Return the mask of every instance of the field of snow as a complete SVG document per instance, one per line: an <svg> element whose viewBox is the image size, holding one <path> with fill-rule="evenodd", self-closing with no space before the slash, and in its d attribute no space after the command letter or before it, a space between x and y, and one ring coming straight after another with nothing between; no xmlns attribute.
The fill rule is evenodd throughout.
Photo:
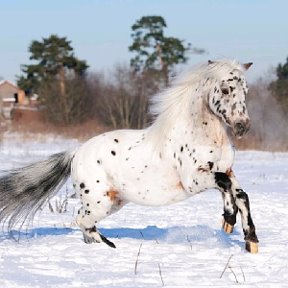
<svg viewBox="0 0 288 288"><path fill-rule="evenodd" d="M50 203L54 211L57 203L63 203L68 196L67 212L52 213L48 206L38 213L31 226L20 233L15 231L13 240L6 232L0 232L0 288L45 287L61 288L70 287L132 287L228 287L240 285L244 287L288 287L288 157L288 153L251 152L237 152L234 171L243 187L250 195L252 215L260 242L258 255L250 254L245 251L242 231L239 218L232 235L225 234L221 229L222 200L219 191L209 191L175 205L159 208L140 207L130 203L120 211L102 221L99 227L103 234L116 244L117 249L112 249L104 244L85 244L82 239L82 232L73 224L79 200L68 197L73 193L69 180L59 194ZM76 141L52 138L43 142L35 141L23 142L16 139L5 139L0 145L0 170L6 170L39 160L53 153L74 148L80 144Z"/></svg>

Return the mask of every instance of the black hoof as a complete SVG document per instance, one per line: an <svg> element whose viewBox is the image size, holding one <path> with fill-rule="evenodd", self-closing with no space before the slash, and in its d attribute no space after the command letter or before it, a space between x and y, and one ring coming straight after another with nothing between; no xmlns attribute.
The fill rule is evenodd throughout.
<svg viewBox="0 0 288 288"><path fill-rule="evenodd" d="M109 240L104 236L100 234L99 234L103 242L108 245L108 246L112 248L116 248L115 244Z"/></svg>

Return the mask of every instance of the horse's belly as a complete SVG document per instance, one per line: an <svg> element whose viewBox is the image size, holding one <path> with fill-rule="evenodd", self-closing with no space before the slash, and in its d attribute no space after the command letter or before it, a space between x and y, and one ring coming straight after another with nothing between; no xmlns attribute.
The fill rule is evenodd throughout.
<svg viewBox="0 0 288 288"><path fill-rule="evenodd" d="M177 174L172 171L165 171L157 169L148 168L147 171L143 171L143 173L130 174L129 171L124 172L126 177L121 177L120 192L123 198L131 202L142 205L156 206L167 205L175 203L184 200L190 196L185 192Z"/></svg>
<svg viewBox="0 0 288 288"><path fill-rule="evenodd" d="M125 190L121 193L123 198L128 201L136 204L148 206L160 206L172 204L186 199L190 196L180 187L179 188L175 187L171 188L155 185L146 185L144 186L134 186L134 188Z"/></svg>

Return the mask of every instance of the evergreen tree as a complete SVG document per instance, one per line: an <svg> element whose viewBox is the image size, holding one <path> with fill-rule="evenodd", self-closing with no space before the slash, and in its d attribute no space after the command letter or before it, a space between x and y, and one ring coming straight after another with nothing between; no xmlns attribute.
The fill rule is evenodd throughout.
<svg viewBox="0 0 288 288"><path fill-rule="evenodd" d="M25 74L18 77L18 86L25 90L28 96L34 93L38 94L41 102L45 105L47 117L51 122L66 124L76 123L84 120L86 114L88 117L87 107L91 107L91 100L88 91L85 87L85 73L88 67L86 61L80 60L74 56L74 51L71 45L71 41L69 41L64 37L59 37L56 35L52 35L47 38L43 38L42 41L33 41L29 47L29 51L31 54L30 59L34 64L22 65L21 71Z"/></svg>
<svg viewBox="0 0 288 288"><path fill-rule="evenodd" d="M203 49L191 48L191 44L189 43L185 45L184 41L174 37L168 37L164 35L164 29L167 27L166 22L162 16L144 16L132 26L132 35L133 42L129 49L129 51L136 53L135 57L131 59L131 65L136 72L144 73L148 71L159 75L163 78L166 85L168 85L169 73L173 70L174 66L181 63L185 63L188 59L188 51L200 54L205 52Z"/></svg>
<svg viewBox="0 0 288 288"><path fill-rule="evenodd" d="M18 86L25 90L29 94L36 93L42 83L49 81L58 79L62 93L65 93L65 79L69 76L83 76L88 66L85 61L79 60L74 56L73 49L71 45L71 41L69 41L64 37L59 37L56 35L52 35L47 38L43 38L42 41L33 40L28 50L31 54L30 59L36 63L27 65L22 65L21 69L24 74L18 78Z"/></svg>
<svg viewBox="0 0 288 288"><path fill-rule="evenodd" d="M270 84L270 88L276 98L280 103L282 107L285 112L288 112L288 56L285 64L279 64L276 70L277 79Z"/></svg>

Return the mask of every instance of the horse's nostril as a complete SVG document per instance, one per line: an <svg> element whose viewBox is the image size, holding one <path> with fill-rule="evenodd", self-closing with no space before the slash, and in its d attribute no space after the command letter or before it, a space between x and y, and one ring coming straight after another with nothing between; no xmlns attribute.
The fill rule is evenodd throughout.
<svg viewBox="0 0 288 288"><path fill-rule="evenodd" d="M236 136L241 136L245 133L246 129L246 125L245 127L244 123L240 122L237 122L234 126L234 131Z"/></svg>
<svg viewBox="0 0 288 288"><path fill-rule="evenodd" d="M243 123L239 122L235 124L235 128L238 130L243 130L244 128L244 127Z"/></svg>

